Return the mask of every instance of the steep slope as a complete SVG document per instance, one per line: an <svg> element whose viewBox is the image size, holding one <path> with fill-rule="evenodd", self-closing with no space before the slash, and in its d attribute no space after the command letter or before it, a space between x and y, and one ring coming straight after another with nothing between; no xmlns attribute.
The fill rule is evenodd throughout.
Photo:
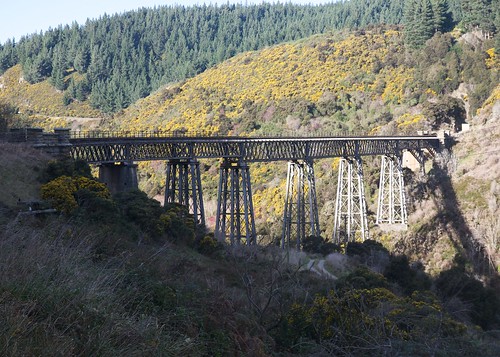
<svg viewBox="0 0 500 357"><path fill-rule="evenodd" d="M500 305L493 294L473 278L451 271L462 282L456 295L441 299L441 293L457 287L440 279L434 280L410 267L405 257L392 256L378 243L372 241L349 245L346 254L335 253L326 257L272 247L223 246L206 232L194 236L192 219L175 208L164 208L140 192L129 192L109 199L81 191L70 193L81 198L74 211L58 215L22 215L0 208L0 354L6 356L29 355L66 355L269 356L281 355L298 356L324 355L391 356L422 354L427 355L464 354L482 356L498 356L500 346L495 331L483 331L497 328ZM29 176L41 174L31 166L31 153L9 157L10 164ZM2 165L0 180L2 187L14 188L19 178L4 174ZM71 191L69 180L58 177L58 189ZM468 309L450 313L448 304ZM59 162L59 169L68 169L73 164ZM25 182L34 189L40 185Z"/></svg>
<svg viewBox="0 0 500 357"><path fill-rule="evenodd" d="M401 21L402 4L400 0L380 0L375 4L367 4L363 1L356 0L345 3L335 3L319 5L297 5L290 3L264 3L256 5L233 4L194 6L163 6L152 9L144 8L112 16L105 15L96 20L89 20L82 27L75 23L70 26L60 27L22 38L17 42L9 41L4 45L0 45L0 73L17 64L22 64L25 79L31 83L37 83L49 77L55 87L65 91L67 100L88 98L94 107L109 113L119 111L164 84L191 77L239 53L283 42L296 40L336 28L364 26L370 23L397 23ZM76 71L86 79L81 83L64 82L63 77L71 71Z"/></svg>
<svg viewBox="0 0 500 357"><path fill-rule="evenodd" d="M426 199L419 201L413 214L410 218L411 228L406 239L398 242L397 247L401 252L426 262L429 271L435 273L449 268L459 260L465 258L476 273L490 275L500 271L500 227L498 219L500 212L500 149L500 86L497 86L493 93L471 121L471 129L454 136L455 143L451 151L443 153L429 174L431 178L427 183Z"/></svg>
<svg viewBox="0 0 500 357"><path fill-rule="evenodd" d="M161 130L172 132L266 135L288 134L310 135L347 130L354 132L405 132L416 133L416 129L454 128L467 120L465 107L469 110L470 132L457 137L458 143L453 149L457 158L467 149L477 160L464 159L464 165L474 166L465 169L475 173L463 177L454 174L452 183L448 177L457 169L446 171L449 159L430 171L425 193L411 198L414 203L410 230L406 236L390 235L390 245L411 255L413 260L421 260L433 274L452 265L458 253L473 261L478 239L466 238L473 236L468 219L492 198L480 198L479 202L470 202L471 187L477 187L483 193L497 180L494 154L488 157L494 164L486 177L478 178L477 172L483 169L474 162L481 162L482 154L477 149L471 135L486 130L494 147L498 133L496 126L482 128L481 121L494 122L498 116L498 87L484 103L479 115L472 109L498 81L498 60L488 43L477 40L473 47L465 40L437 34L421 51L413 53L404 50L401 33L393 29L374 30L316 36L306 40L239 55L185 82L164 88L126 110L112 125L113 129L134 130ZM278 236L282 212L285 174L283 165L267 166L253 165L252 169L255 208L263 235ZM321 211L320 223L325 237L330 237L332 229L332 205L336 189L330 184L336 177L336 161L318 161L315 166ZM370 215L376 210L375 197L377 190L377 162L367 161L366 176ZM204 173L207 198L214 198L216 170L212 168ZM149 171L150 183L143 186L154 192L158 191L164 173ZM381 240L385 234L374 229L374 236ZM477 186L469 184L467 180L478 182ZM466 92L454 90L467 87ZM489 250L488 257L497 256ZM461 79L468 82L459 86Z"/></svg>
<svg viewBox="0 0 500 357"><path fill-rule="evenodd" d="M103 115L99 110L93 109L87 101L84 102L74 101L68 105L63 104L64 93L51 85L47 79L35 84L28 83L24 78L20 65L16 65L8 70L0 76L0 101L7 103L19 110L13 119L12 126L36 126L51 129L55 127L71 127L71 123L76 121L76 118L99 118ZM73 78L78 78L78 73L66 76L66 80Z"/></svg>
<svg viewBox="0 0 500 357"><path fill-rule="evenodd" d="M118 127L134 130L157 128L168 131L178 130L192 132L201 131L238 134L243 132L272 133L301 129L300 133L338 129L340 123L350 124L352 130L369 129L375 125L374 117L406 101L408 96L404 92L414 77L414 69L402 64L404 53L401 34L393 29L380 32L362 32L319 36L298 43L275 46L258 52L251 52L239 55L179 85L164 88L153 95L139 102L127 111L117 122ZM321 119L311 122L312 118L328 118L328 120ZM349 125L339 127L347 129Z"/></svg>
<svg viewBox="0 0 500 357"><path fill-rule="evenodd" d="M307 135L348 130L352 132L414 132L418 129L438 129L442 124L452 127L466 120L464 108L468 110L474 133L479 119L499 115L494 109L499 97L495 93L483 104L492 85L498 83L498 59L490 41L485 41L473 34L461 37L448 34L434 36L423 49L413 53L404 50L402 33L392 28L378 28L370 31L332 33L239 55L181 83L165 87L135 104L106 124L108 128L128 130L153 130L252 135L294 134ZM263 237L279 236L285 177L284 166L252 166L255 208ZM418 239L414 240L415 248L397 247L428 263L430 271L437 272L452 263L459 246L471 246L457 237L471 235L463 219L452 240L461 244L435 245L429 236L435 235L436 218L443 220L442 231L448 232L447 224L455 217L441 215L442 202L434 204L435 210L428 210L423 222L416 213L412 232L433 246L419 251ZM3 75L1 93L15 99L20 107L47 115L62 113L73 115L70 108L90 108L84 103L72 102L69 107L45 105L39 92L40 87L52 94L47 98L61 98L62 93L52 90L47 82L36 84L19 83L20 67L14 67ZM321 214L320 220L325 238L332 232L332 205L336 189L330 183L336 176L336 163L328 160L316 163ZM162 165L148 166L141 164L142 188L152 195L160 193L165 181ZM208 163L204 174L206 199L216 199L216 164ZM370 206L373 213L377 184L376 171L377 162L369 163L366 175ZM478 176L466 175L455 187L450 183L448 189L455 188L460 201L470 193L468 180L476 182ZM54 120L40 123L47 127L70 125L67 121ZM489 177L477 187L490 190L494 178ZM207 205L209 217L215 214L209 201ZM466 205L465 210L474 211L476 203ZM479 105L484 106L480 116L474 115ZM474 152L474 145L470 144L467 150ZM439 199L449 194L443 191ZM466 165L476 162L468 159ZM459 205L458 201L447 207ZM489 133L496 132L494 126ZM78 78L76 73L69 75Z"/></svg>

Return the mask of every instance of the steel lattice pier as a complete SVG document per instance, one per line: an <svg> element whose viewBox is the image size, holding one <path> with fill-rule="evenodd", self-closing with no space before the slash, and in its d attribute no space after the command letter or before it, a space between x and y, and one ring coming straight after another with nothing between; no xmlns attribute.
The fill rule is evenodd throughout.
<svg viewBox="0 0 500 357"><path fill-rule="evenodd" d="M281 246L299 248L303 239L309 235L320 236L318 219L313 162L318 159L340 157L340 162L333 235L334 242L339 242L368 239L368 228L361 157L382 155L382 162L376 223L381 225L388 224L407 224L407 217L400 155L405 151L411 152L422 166L426 157L424 152L431 156L440 149L440 141L436 136L334 137L312 137L308 138L280 137L271 138L261 137L174 137L115 135L72 135L69 140L71 157L92 163L105 164L157 160L167 161L165 203L179 203L189 207L197 223L204 224L205 220L198 159L222 158L219 174L218 198L215 231L217 238L235 244L256 244L256 236L249 168L247 163L258 162L289 161Z"/></svg>

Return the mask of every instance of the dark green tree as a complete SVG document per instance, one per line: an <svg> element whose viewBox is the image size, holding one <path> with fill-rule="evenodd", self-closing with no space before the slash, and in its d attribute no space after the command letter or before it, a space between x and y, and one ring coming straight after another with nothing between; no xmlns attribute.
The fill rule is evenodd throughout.
<svg viewBox="0 0 500 357"><path fill-rule="evenodd" d="M67 67L63 49L61 45L57 45L55 49L52 61L52 68L50 80L53 85L59 90L63 90L66 88L65 79L64 81Z"/></svg>
<svg viewBox="0 0 500 357"><path fill-rule="evenodd" d="M0 102L0 133L5 132L7 131L11 123L13 117L16 112L16 108L11 105L6 103Z"/></svg>
<svg viewBox="0 0 500 357"><path fill-rule="evenodd" d="M433 28L434 32L445 32L449 30L452 24L450 14L448 10L448 4L446 0L433 0L431 4L432 4L433 18Z"/></svg>
<svg viewBox="0 0 500 357"><path fill-rule="evenodd" d="M90 62L90 53L89 49L85 46L81 47L83 48L78 49L75 55L74 62L74 69L81 73L86 73L87 70Z"/></svg>
<svg viewBox="0 0 500 357"><path fill-rule="evenodd" d="M3 47L0 44L0 75L4 72L9 68L13 66L17 63L17 58L15 46L15 42L8 40Z"/></svg>
<svg viewBox="0 0 500 357"><path fill-rule="evenodd" d="M492 12L492 0L471 0L469 1L462 1L462 8L463 16L462 23L467 30L473 30L478 29L483 31L487 33L493 33L495 30L493 13ZM498 3L493 6L498 8ZM495 3L499 1L496 0Z"/></svg>

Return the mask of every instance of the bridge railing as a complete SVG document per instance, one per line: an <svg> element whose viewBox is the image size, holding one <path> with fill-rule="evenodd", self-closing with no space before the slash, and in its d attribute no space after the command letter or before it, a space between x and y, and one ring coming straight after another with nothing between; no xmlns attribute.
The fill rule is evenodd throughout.
<svg viewBox="0 0 500 357"><path fill-rule="evenodd" d="M147 131L70 131L70 139L80 139L133 138L206 138L212 137L216 138L225 137L271 137L295 138L306 137L368 137L381 136L381 133L368 132L364 131L345 131L323 132L318 133L314 132L305 134L294 131L285 131L278 133L262 133L246 136L226 134L222 134L205 131L192 132L155 130ZM400 131L382 134L388 136L408 136L433 135L426 131L418 131L413 130L409 131Z"/></svg>

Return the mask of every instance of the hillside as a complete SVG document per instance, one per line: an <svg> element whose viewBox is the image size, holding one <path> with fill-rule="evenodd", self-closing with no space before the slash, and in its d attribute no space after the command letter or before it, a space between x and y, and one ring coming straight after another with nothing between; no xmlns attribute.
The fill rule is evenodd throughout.
<svg viewBox="0 0 500 357"><path fill-rule="evenodd" d="M65 102L88 100L94 108L98 108L107 113L118 111L167 83L176 82L195 75L239 53L283 42L296 40L333 29L360 24L377 23L381 21L396 23L401 17L402 1L394 1L394 6L389 5L393 2L380 1L375 5L382 6L385 15L383 19L368 5L360 1L353 1L358 18L349 18L345 8L352 5L332 4L315 6L287 4L232 5L184 6L163 6L152 9L144 8L118 15L101 17L97 20L88 21L82 26L75 24L50 30L44 33L21 38L18 42L9 41L0 46L0 74L17 64L22 65L25 80L33 84L49 79L52 85L65 93ZM84 80L65 80L66 75L76 71Z"/></svg>
<svg viewBox="0 0 500 357"><path fill-rule="evenodd" d="M403 55L402 36L398 31L387 30L380 33L368 32L349 34L323 35L304 41L271 47L258 52L251 52L239 55L181 84L164 88L146 99L139 102L126 111L124 116L117 120L118 125L131 130L142 130L148 128L157 128L168 131L178 130L190 132L202 130L211 133L263 133L270 134L290 130L308 133L332 131L350 120L354 130L368 129L375 124L375 116L380 116L385 104L389 106L405 101L404 89L414 77L414 69L402 64L398 66L390 63Z"/></svg>
<svg viewBox="0 0 500 357"><path fill-rule="evenodd" d="M98 110L91 108L89 101L82 102L74 101L66 106L63 101L64 93L51 85L48 80L33 84L28 83L23 76L22 70L20 65L16 65L8 70L0 76L0 103L5 103L17 110L12 119L12 125L19 127L28 126L43 127L49 129L56 127L71 127L71 123L74 122L76 117L91 118L97 119L102 117L102 113ZM68 75L67 80L77 77L77 74Z"/></svg>
<svg viewBox="0 0 500 357"><path fill-rule="evenodd" d="M491 40L485 40L475 33L436 34L420 51L408 51L404 45L404 33L395 28L381 27L372 30L346 31L316 36L298 41L241 54L183 82L166 86L104 122L102 129L179 131L243 135L272 135L289 133L307 135L341 132L414 132L418 129L453 128L468 120L472 125L472 132L479 129L477 111L483 107L480 118L495 117L496 94L490 95L498 82L499 62ZM7 100L14 100L16 104L30 103L33 118L39 114L38 124L47 128L62 126L84 129L97 124L84 119L65 118L45 120L49 115L90 116L94 114L86 102L73 102L67 107L56 104L62 93L52 90L47 80L37 84L19 83L20 67L13 67L2 76L4 86L0 93ZM282 165L252 165L255 208L260 234L265 241L274 241L280 234L286 168ZM336 188L328 183L336 178L336 162L325 160L316 163L317 188L319 192L320 220L323 237L331 237L333 204ZM394 236L389 245L396 245L415 259L421 259L432 273L452 264L457 250L450 242L460 240L456 236L442 246L433 239L426 239L433 246L417 252L394 243ZM151 165L142 163L140 168L142 189L152 196L161 195L164 179L163 166L158 163ZM215 213L217 163L207 163L203 174L207 213L210 223ZM367 160L366 177L370 216L376 211L375 198L377 186L377 160ZM433 219L420 223L416 204L415 227L410 231L422 236L435 234ZM466 183L460 183L457 188L461 201ZM494 178L478 185L483 189L493 183ZM51 98L53 105L44 106L44 98ZM38 95L40 88L55 95ZM381 239L385 236L375 229L374 236ZM475 210L470 204L466 210ZM469 144L470 152L476 150Z"/></svg>
<svg viewBox="0 0 500 357"><path fill-rule="evenodd" d="M452 151L446 152L437 159L438 164L430 170L428 179L419 193L413 196L415 204L413 213L410 217L410 231L395 244L397 251L407 254L414 260L419 260L427 263L427 271L436 273L457 264L457 259L465 258L475 274L495 276L500 266L500 227L498 223L500 191L498 185L500 181L500 150L500 88L498 85L486 103L471 120L471 130L455 135Z"/></svg>
<svg viewBox="0 0 500 357"><path fill-rule="evenodd" d="M17 209L0 209L0 323L0 353L5 356L48 354L55 355L188 355L192 356L235 355L271 356L278 354L293 356L327 355L392 356L419 353L446 355L459 352L468 355L497 356L500 348L494 330L498 327L500 304L493 292L464 271L450 268L434 278L411 266L405 257L393 255L375 241L349 245L346 254L335 253L325 256L312 252L286 252L276 247L231 247L217 244L212 235L199 232L195 236L189 217L174 207L163 207L140 192L131 192L110 198L79 191L74 193L79 205L73 211L52 215L17 214ZM29 177L49 174L48 168L34 167L30 159L34 154L21 152L9 162ZM66 174L72 163L58 162L49 173L59 180L57 172ZM24 186L28 193L40 189L40 183L25 181ZM4 187L15 187L16 177L2 176ZM57 191L65 192L71 187L58 185ZM12 145L1 149L12 151L20 148Z"/></svg>
<svg viewBox="0 0 500 357"><path fill-rule="evenodd" d="M484 177L469 174L463 179L455 175L444 193L434 196L428 193L437 188L428 186L426 195L411 195L413 213L407 238L392 234L386 243L411 255L413 260L421 260L433 275L453 264L456 254L476 251L472 243L483 239L476 234L472 242L463 242L463 236L471 233L468 219L484 205L469 201L468 193L474 187L486 193L498 178L498 170L474 169L482 156L468 139L477 132L488 131L491 147L495 147L498 129L495 125L484 128L482 122L496 122L498 115L498 61L494 51L488 48L489 43L472 34L455 38L449 34L435 36L420 52L409 53L404 49L402 32L388 28L371 31L348 32L317 36L298 42L275 46L256 52L241 54L195 77L177 85L168 86L130 107L110 125L114 129L133 130L149 130L153 128L166 131L217 133L237 135L311 135L345 131L370 133L414 133L418 130L455 129L467 120L472 127L471 131L459 135L452 152L468 150L477 160L467 160L469 168L458 170L490 172ZM261 234L271 240L279 238L286 177L284 165L252 165L255 208ZM318 189L322 235L330 237L332 230L333 201L335 197L335 187L329 183L336 178L336 161L322 160L315 164ZM367 159L365 173L370 215L376 212L377 160ZM161 192L163 168L153 170L141 163L145 179L141 187L152 195ZM216 193L216 163L208 163L204 175L205 198L214 200ZM445 207L460 206L447 216L441 225L437 223L443 213L443 197L448 197L450 188L458 196ZM494 259L493 266L498 266L498 248L490 249L489 257ZM462 218L449 234L449 226L458 211ZM374 236L384 240L385 234L373 227ZM489 162L496 162L497 154L489 149ZM435 169L429 177L430 181L444 179L434 177ZM483 44L474 49L470 41ZM479 202L487 202L492 198L482 197ZM208 204L208 216L215 215ZM470 186L467 180L473 180L477 185ZM422 240L426 241L425 249L421 249ZM429 203L430 197L434 197L435 203ZM409 181L418 182L416 176Z"/></svg>
<svg viewBox="0 0 500 357"><path fill-rule="evenodd" d="M394 232L370 224L371 239L338 247L331 243L338 160L319 160L314 163L322 237L308 237L301 252L282 250L274 246L281 233L286 174L285 163L250 165L259 246L250 247L229 246L215 240L213 233L219 162L202 160L201 167L208 231L195 227L192 217L179 205L162 205L151 197L162 195L165 183L164 162L139 163L140 190L111 195L104 185L95 181L86 163L54 160L24 145L0 143L0 355L275 356L499 356L500 300L500 66L498 26L500 2L451 0L375 1L356 0L317 7L284 4L249 6L162 7L158 10L142 10L54 30L0 46L0 132L7 124L137 131L144 130L213 135L312 135L341 132L379 134L414 133L418 130L450 130L447 149L427 163L425 177L405 169L409 214L409 230ZM363 158L369 220L374 222L380 158ZM41 198L58 213L40 214L17 202ZM433 15L443 14L441 5L448 6L447 18ZM365 27L373 22L391 24ZM192 27L186 18L199 20Z"/></svg>
<svg viewBox="0 0 500 357"><path fill-rule="evenodd" d="M144 8L118 15L106 16L80 24L67 25L0 44L0 74L17 65L22 65L23 79L33 84L48 80L57 89L64 92L63 103L67 105L74 101L89 101L91 106L106 113L115 113L166 84L190 78L237 54L340 29L358 29L373 25L405 24L405 46L418 49L437 32L447 32L457 25L464 31L480 29L487 38L493 36L499 26L499 8L495 2L475 0L473 2L460 0L422 0L407 2L399 0L351 0L321 5L296 5L289 3L265 3L254 5L161 6L153 9ZM79 76L67 77L76 72Z"/></svg>
<svg viewBox="0 0 500 357"><path fill-rule="evenodd" d="M0 150L1 154L0 159L0 187L4 187L0 192L0 205L5 205L11 208L17 207L19 210L23 206L17 206L18 201L28 202L37 200L40 198L38 189L40 173L52 158L33 148L21 145L15 146L0 142Z"/></svg>

